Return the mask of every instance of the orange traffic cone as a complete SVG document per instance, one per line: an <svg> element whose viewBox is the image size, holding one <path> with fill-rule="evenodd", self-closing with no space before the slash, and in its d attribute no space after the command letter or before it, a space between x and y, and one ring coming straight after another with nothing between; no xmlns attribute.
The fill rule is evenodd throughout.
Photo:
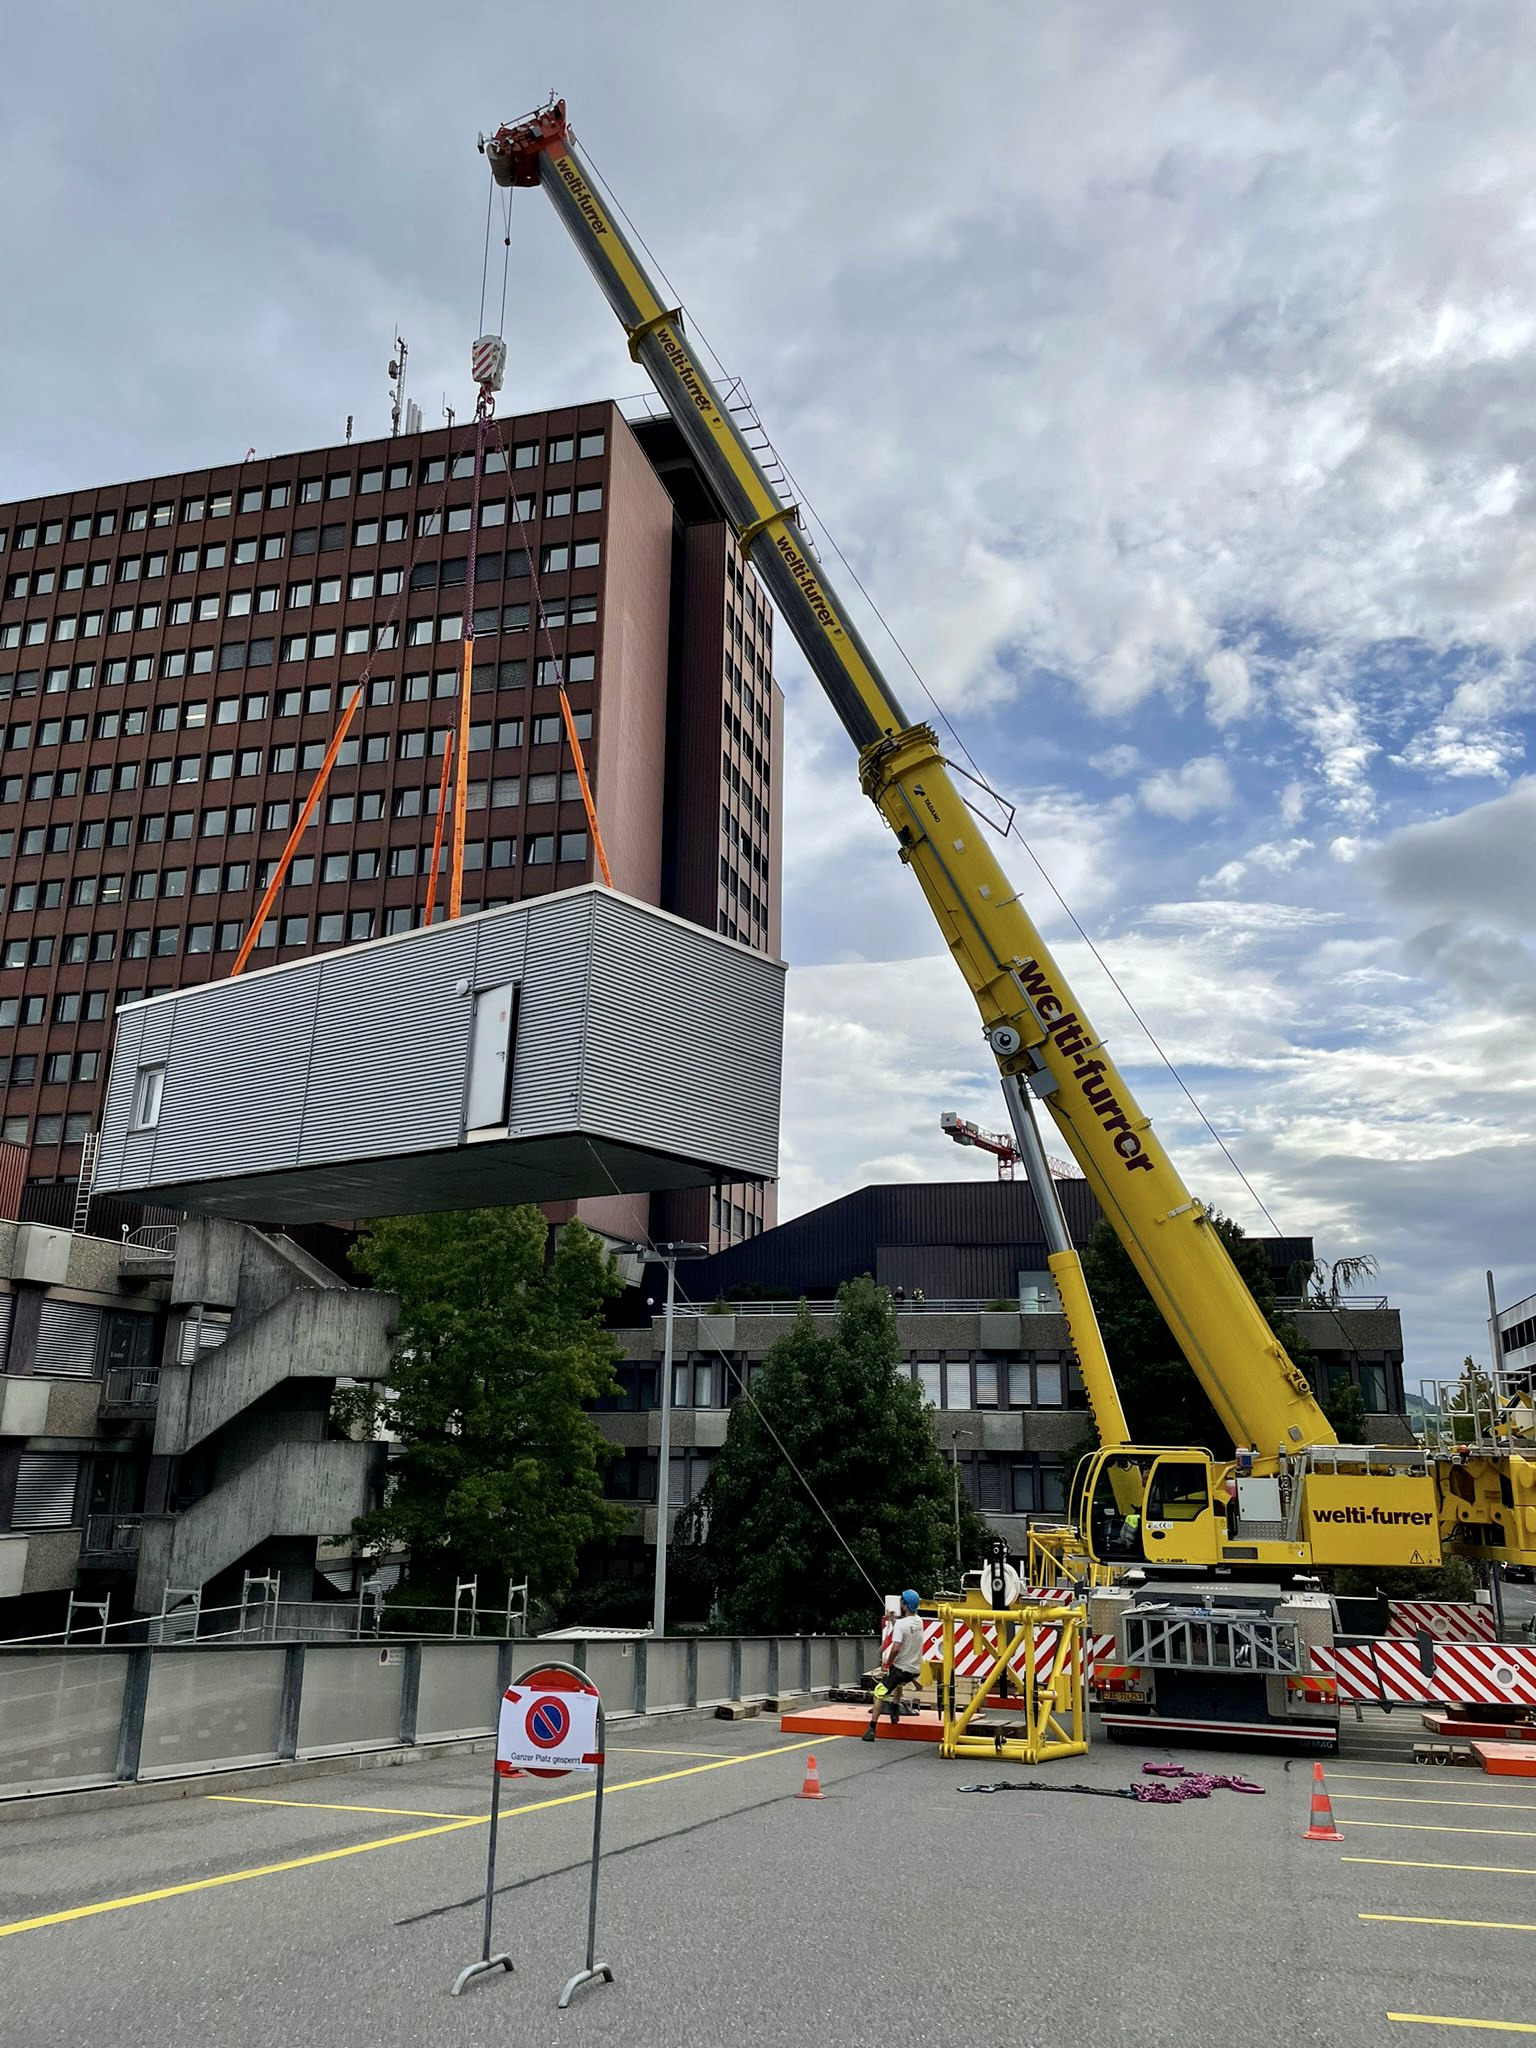
<svg viewBox="0 0 1536 2048"><path fill-rule="evenodd" d="M1311 1822L1302 1839L1314 1841L1342 1841L1343 1837L1335 1824L1330 1797L1327 1791L1321 1762L1315 1762L1311 1799Z"/></svg>
<svg viewBox="0 0 1536 2048"><path fill-rule="evenodd" d="M824 1795L819 1776L818 1766L814 1754L808 1754L805 1775L801 1790L796 1796L809 1799L822 1799Z"/></svg>

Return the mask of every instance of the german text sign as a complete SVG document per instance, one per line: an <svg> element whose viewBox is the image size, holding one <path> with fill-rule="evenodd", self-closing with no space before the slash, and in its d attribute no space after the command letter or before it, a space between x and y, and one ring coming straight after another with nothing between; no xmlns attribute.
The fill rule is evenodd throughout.
<svg viewBox="0 0 1536 2048"><path fill-rule="evenodd" d="M562 1689L539 1685L537 1672L532 1679L507 1688L499 1711L496 1760L498 1772L504 1775L523 1770L543 1772L592 1772L602 1763L597 1730L599 1700L596 1692Z"/></svg>

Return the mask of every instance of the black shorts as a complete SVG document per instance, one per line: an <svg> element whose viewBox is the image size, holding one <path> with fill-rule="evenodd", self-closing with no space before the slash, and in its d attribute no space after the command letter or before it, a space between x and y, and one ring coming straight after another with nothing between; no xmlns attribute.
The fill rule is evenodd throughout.
<svg viewBox="0 0 1536 2048"><path fill-rule="evenodd" d="M920 1684L920 1672L905 1670L893 1666L889 1671L883 1672L876 1684L883 1686L888 1694L907 1686Z"/></svg>

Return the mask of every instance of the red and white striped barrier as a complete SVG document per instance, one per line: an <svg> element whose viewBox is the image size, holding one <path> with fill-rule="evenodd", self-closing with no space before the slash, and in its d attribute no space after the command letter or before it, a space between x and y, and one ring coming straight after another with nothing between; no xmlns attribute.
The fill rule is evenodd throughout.
<svg viewBox="0 0 1536 2048"><path fill-rule="evenodd" d="M1427 1702L1503 1707L1536 1707L1536 1648L1503 1644L1434 1642L1432 1673L1425 1670L1416 1644L1398 1639L1381 1639L1312 1650L1314 1669L1336 1679L1341 1704L1408 1704Z"/></svg>
<svg viewBox="0 0 1536 2048"><path fill-rule="evenodd" d="M1495 1642L1497 1637L1492 1607L1466 1602L1395 1601L1388 1603L1389 1635L1396 1637L1427 1633L1438 1642Z"/></svg>
<svg viewBox="0 0 1536 2048"><path fill-rule="evenodd" d="M997 1638L995 1625L955 1622L954 1671L958 1677L978 1677L992 1669L996 1658ZM937 1673L943 1662L942 1623L936 1618L924 1618L922 1630L922 1654L924 1663ZM1058 1632L1055 1628L1042 1628L1036 1631L1034 1643L1034 1667L1037 1678L1047 1678L1054 1661ZM1111 1634L1083 1638L1089 1665L1113 1654L1115 1637ZM1023 1676L1027 1665L1022 1646L1010 1660L1009 1668L1017 1676ZM882 1630L882 1659L889 1654L893 1626L887 1617ZM1029 1597L1045 1600L1056 1598L1049 1590Z"/></svg>

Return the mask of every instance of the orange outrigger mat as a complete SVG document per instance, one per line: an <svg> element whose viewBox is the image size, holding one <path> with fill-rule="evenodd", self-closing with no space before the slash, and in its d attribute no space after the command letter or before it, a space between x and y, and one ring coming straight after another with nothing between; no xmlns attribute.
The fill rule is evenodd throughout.
<svg viewBox="0 0 1536 2048"><path fill-rule="evenodd" d="M1507 1743L1536 1743L1536 1723L1514 1721L1500 1722L1485 1717L1465 1716L1445 1712L1427 1711L1421 1715L1422 1725L1428 1730L1444 1739L1464 1738L1470 1741L1483 1740Z"/></svg>
<svg viewBox="0 0 1536 2048"><path fill-rule="evenodd" d="M853 1703L830 1703L781 1714L781 1731L827 1738L841 1736L860 1737L868 1725L869 1708ZM877 1729L877 1741L896 1740L938 1744L941 1736L941 1721L936 1711L924 1709L913 1715L904 1714L894 1724L883 1714Z"/></svg>
<svg viewBox="0 0 1536 2048"><path fill-rule="evenodd" d="M1473 1741L1472 1749L1485 1773L1496 1776L1536 1778L1536 1744L1528 1742Z"/></svg>

